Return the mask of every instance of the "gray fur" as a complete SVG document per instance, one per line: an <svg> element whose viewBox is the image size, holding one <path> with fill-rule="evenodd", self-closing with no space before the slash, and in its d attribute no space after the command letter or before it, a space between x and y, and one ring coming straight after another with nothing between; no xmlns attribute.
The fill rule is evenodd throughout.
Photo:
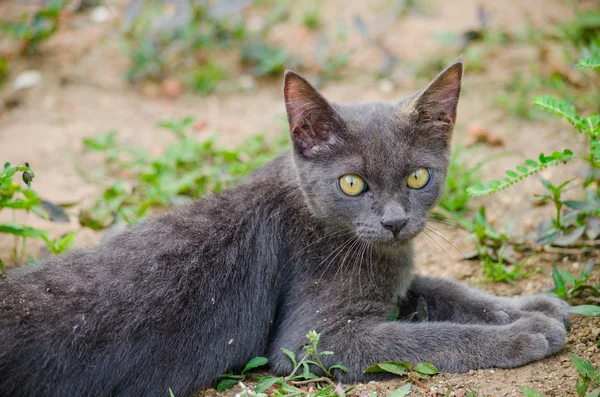
<svg viewBox="0 0 600 397"><path fill-rule="evenodd" d="M458 62L447 69L423 91L397 104L368 103L347 105L329 103L298 75L288 71L284 88L294 150L281 155L238 186L177 209L135 227L92 249L78 250L10 271L0 285L0 396L167 396L170 387L177 396L190 395L212 384L225 370L239 370L253 356L268 355L273 370L284 375L292 366L279 349L286 347L300 355L308 330L321 332L320 348L336 352L325 363L341 362L349 368L349 374L337 373L341 381L363 381L370 378L362 372L369 365L388 360L428 361L444 372L493 367L511 368L539 359L562 349L568 318L560 302L546 297L497 298L450 281L413 275L411 240L422 231L426 214L440 196L449 159L451 138L463 67ZM359 197L345 196L336 185L339 176L350 173L364 177L369 189ZM417 167L430 167L434 177L424 189L410 190L405 178ZM407 218L406 226L395 235L380 224L386 219ZM427 321L411 322L418 311L426 312ZM399 305L400 315L398 321L388 321Z"/></svg>

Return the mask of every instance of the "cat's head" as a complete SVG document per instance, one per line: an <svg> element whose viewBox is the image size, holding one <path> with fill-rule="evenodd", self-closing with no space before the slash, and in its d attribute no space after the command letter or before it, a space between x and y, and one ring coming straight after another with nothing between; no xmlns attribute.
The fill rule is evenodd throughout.
<svg viewBox="0 0 600 397"><path fill-rule="evenodd" d="M363 240L391 246L401 245L422 231L427 212L438 200L443 188L450 155L450 144L461 86L462 62L456 62L443 71L423 90L397 103L390 104L377 102L342 104L329 102L299 74L289 71L285 74L284 92L294 156L294 162L306 203L314 216L327 224L350 231Z"/></svg>

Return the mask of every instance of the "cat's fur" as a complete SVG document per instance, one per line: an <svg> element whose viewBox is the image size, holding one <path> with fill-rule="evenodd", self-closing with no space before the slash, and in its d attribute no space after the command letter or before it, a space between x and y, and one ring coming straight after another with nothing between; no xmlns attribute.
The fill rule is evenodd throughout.
<svg viewBox="0 0 600 397"><path fill-rule="evenodd" d="M385 360L427 361L446 372L491 367L512 368L553 354L563 347L567 316L560 302L543 296L504 298L491 296L454 282L414 275L411 241L423 228L427 212L438 199L444 182L463 68L459 61L442 72L426 89L396 104L366 103L347 105L329 103L299 75L288 71L284 86L293 150L278 157L237 187L207 197L143 223L92 249L78 250L13 270L0 283L0 396L167 396L170 387L177 396L186 396L207 386L228 369L239 370L252 356L267 355L273 370L284 375L292 366L280 349L286 347L301 355L307 331L321 332L320 349L335 351L335 355L322 357L327 364L338 362L347 366L350 372L337 374L342 381L365 381L364 368ZM365 194L352 198L339 191L338 178L345 174L358 174L369 183ZM429 167L434 177L422 190L409 190L405 180L416 167ZM405 227L394 235L380 223L408 219ZM413 322L405 320L418 311L427 315L429 321ZM400 301L400 321L388 320Z"/></svg>

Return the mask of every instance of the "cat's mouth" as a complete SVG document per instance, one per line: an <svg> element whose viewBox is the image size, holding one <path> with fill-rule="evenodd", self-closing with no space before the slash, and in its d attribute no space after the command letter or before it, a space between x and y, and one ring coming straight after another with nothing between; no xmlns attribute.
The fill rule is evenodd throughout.
<svg viewBox="0 0 600 397"><path fill-rule="evenodd" d="M373 230L362 230L358 229L356 232L357 237L362 240L368 243L389 247L400 247L405 245L416 236L411 233L397 233L395 234L385 230L381 231L381 232Z"/></svg>

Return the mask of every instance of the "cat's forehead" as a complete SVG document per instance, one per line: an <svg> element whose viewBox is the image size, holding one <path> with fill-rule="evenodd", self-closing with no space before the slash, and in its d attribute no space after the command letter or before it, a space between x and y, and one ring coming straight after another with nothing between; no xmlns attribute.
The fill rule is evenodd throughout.
<svg viewBox="0 0 600 397"><path fill-rule="evenodd" d="M393 180L402 177L416 167L438 168L443 165L445 156L445 149L438 146L421 134L418 128L408 115L409 111L406 107L406 103L393 104L375 102L349 104L332 104L343 120L346 128L347 140L343 156L336 159L344 170L353 170L378 179L388 179Z"/></svg>
<svg viewBox="0 0 600 397"><path fill-rule="evenodd" d="M356 103L344 104L336 103L332 105L340 115L349 129L351 133L358 133L376 136L384 135L392 129L396 129L401 127L402 119L399 106L393 104L378 102L367 102L363 103Z"/></svg>

